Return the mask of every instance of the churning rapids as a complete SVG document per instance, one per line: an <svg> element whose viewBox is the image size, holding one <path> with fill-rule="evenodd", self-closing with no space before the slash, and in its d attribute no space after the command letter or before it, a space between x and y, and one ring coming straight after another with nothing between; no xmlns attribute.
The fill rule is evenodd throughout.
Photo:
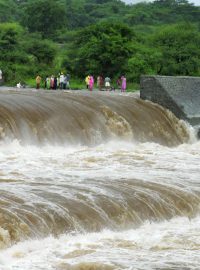
<svg viewBox="0 0 200 270"><path fill-rule="evenodd" d="M153 103L141 100L130 94L83 92L7 91L0 91L0 270L117 270L121 269L138 270L199 270L200 264L200 150L200 144L195 138L193 129L186 123L177 119L172 113Z"/></svg>

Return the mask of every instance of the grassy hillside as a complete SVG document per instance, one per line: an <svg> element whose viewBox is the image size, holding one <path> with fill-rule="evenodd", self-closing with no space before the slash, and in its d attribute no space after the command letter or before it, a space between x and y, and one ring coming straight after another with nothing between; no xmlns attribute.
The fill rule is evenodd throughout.
<svg viewBox="0 0 200 270"><path fill-rule="evenodd" d="M184 0L158 0L151 3L141 3L134 5L127 5L118 0L18 0L0 0L0 67L3 71L5 84L14 84L19 81L31 82L38 72L42 77L53 74L57 74L61 71L70 73L72 78L82 82L84 77L89 73L95 76L101 73L104 77L108 75L115 81L118 76L126 73L129 83L138 83L141 74L184 75L200 76L200 7L195 6Z"/></svg>

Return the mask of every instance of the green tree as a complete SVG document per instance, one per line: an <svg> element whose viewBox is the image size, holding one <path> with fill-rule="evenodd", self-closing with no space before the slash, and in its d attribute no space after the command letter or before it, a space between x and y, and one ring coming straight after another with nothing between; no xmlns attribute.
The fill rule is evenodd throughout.
<svg viewBox="0 0 200 270"><path fill-rule="evenodd" d="M70 52L71 58L71 65L75 74L82 76L88 73L99 74L99 73L111 76L116 76L126 71L127 63L129 58L131 54L131 44L136 38L134 33L128 26L118 23L114 23L104 22L99 24L88 27L78 33L73 43L73 50L74 51Z"/></svg>
<svg viewBox="0 0 200 270"><path fill-rule="evenodd" d="M14 21L16 19L17 7L14 0L0 0L0 23L11 21Z"/></svg>
<svg viewBox="0 0 200 270"><path fill-rule="evenodd" d="M30 32L37 32L41 33L43 37L49 37L53 38L55 35L56 30L66 26L66 11L65 6L64 6L53 0L37 0L35 1L31 1L26 4L24 10L24 16L22 20L23 25L27 27Z"/></svg>
<svg viewBox="0 0 200 270"><path fill-rule="evenodd" d="M163 27L159 32L154 35L153 40L153 44L162 54L162 61L160 62L161 66L159 73L165 75L200 75L200 34L196 27L192 25L184 23L185 24L180 24L167 26Z"/></svg>
<svg viewBox="0 0 200 270"><path fill-rule="evenodd" d="M38 34L33 34L32 36L31 34L28 40L24 42L25 48L28 54L32 55L33 58L34 56L34 60L36 65L41 64L52 65L55 57L56 55L56 49L57 51L56 45L50 40L40 38L42 37Z"/></svg>
<svg viewBox="0 0 200 270"><path fill-rule="evenodd" d="M57 52L55 44L51 41L47 40L42 40L40 35L29 35L19 24L13 23L6 23L4 24L0 24L0 66L3 71L4 76L6 82L11 82L15 83L21 81L23 81L27 78L34 77L37 71L44 75L52 70L53 66L53 63Z"/></svg>
<svg viewBox="0 0 200 270"><path fill-rule="evenodd" d="M12 80L18 80L19 78L19 74L23 74L25 72L26 66L28 63L28 57L26 53L24 52L23 47L21 42L23 37L24 32L23 28L19 25L14 23L6 23L4 24L0 24L0 65L3 70L5 76L5 80L7 81Z"/></svg>
<svg viewBox="0 0 200 270"><path fill-rule="evenodd" d="M149 25L156 25L174 23L186 21L193 22L199 22L200 18L200 7L195 6L186 0L158 0L151 3L139 3L130 7L125 14L125 21L130 25L142 24Z"/></svg>
<svg viewBox="0 0 200 270"><path fill-rule="evenodd" d="M130 58L129 57L127 69L128 67L128 79L132 81L139 82L140 76L143 75L157 74L160 70L161 66L160 62L162 61L162 53L156 48L151 47L146 44L136 43L133 46L133 54Z"/></svg>

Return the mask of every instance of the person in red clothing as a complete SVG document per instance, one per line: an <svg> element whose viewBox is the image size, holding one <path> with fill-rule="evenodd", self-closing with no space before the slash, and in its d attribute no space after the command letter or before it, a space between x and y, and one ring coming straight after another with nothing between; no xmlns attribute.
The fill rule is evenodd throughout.
<svg viewBox="0 0 200 270"><path fill-rule="evenodd" d="M100 91L102 90L104 81L102 76L100 74L97 78L97 86Z"/></svg>

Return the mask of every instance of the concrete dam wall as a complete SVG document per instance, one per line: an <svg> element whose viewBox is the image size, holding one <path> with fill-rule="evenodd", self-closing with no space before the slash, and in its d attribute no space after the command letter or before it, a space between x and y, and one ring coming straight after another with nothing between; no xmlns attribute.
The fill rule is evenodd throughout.
<svg viewBox="0 0 200 270"><path fill-rule="evenodd" d="M192 126L200 127L200 77L189 77L181 76L177 77L169 76L141 76L140 87L140 98L145 100L149 100L155 103L157 103L173 112L178 118L188 121Z"/></svg>

